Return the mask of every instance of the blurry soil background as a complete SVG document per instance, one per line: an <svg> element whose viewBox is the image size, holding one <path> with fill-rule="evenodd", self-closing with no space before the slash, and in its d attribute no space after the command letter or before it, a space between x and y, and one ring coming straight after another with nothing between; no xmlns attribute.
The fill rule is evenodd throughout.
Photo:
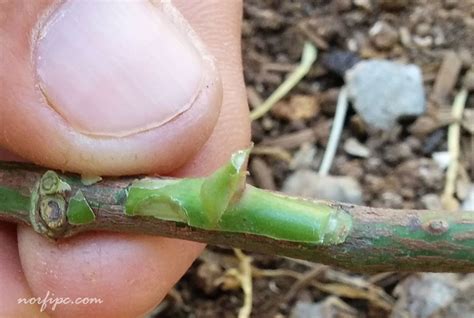
<svg viewBox="0 0 474 318"><path fill-rule="evenodd" d="M473 210L474 180L474 0L333 0L280 1L276 0L245 0L244 4L243 47L244 68L250 107L255 108L273 92L299 63L304 42L309 41L318 48L319 55L308 75L266 115L252 123L252 133L255 149L251 157L249 182L264 188L308 196L328 198L379 207L429 209L441 209L447 167L450 163L447 141L448 126L453 122L451 110L454 97L464 88L470 91L461 119L460 156L460 169L455 182L455 198L460 208ZM153 314L157 317L236 317L246 298L239 278L252 279L252 317L474 317L474 275L386 273L372 275L356 273L291 259L246 253L238 258L232 249L209 247ZM395 125L378 129L373 106L362 111L350 106L329 176L320 178L317 173L330 133L339 92L344 83L344 73L359 61L383 59L419 66L421 73L420 88L415 85L397 94L403 103L417 103L408 99L421 93L425 96L424 111L392 119ZM397 86L390 76L370 88L374 93L391 85ZM378 70L368 69L367 78ZM397 113L396 109L388 109L384 113ZM364 80L364 72L358 75Z"/></svg>

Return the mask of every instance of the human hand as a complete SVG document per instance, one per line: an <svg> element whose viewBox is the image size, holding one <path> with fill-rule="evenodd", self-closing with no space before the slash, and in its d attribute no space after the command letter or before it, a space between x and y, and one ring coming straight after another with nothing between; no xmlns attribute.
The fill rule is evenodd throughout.
<svg viewBox="0 0 474 318"><path fill-rule="evenodd" d="M172 1L174 5L189 23L181 21L166 9L170 6L157 1L122 2L118 1L66 1L63 5L54 0L31 1L0 1L0 148L0 160L26 160L57 169L93 175L118 175L148 173L187 176L208 174L225 162L233 151L247 147L249 143L248 110L241 66L240 46L241 0ZM0 222L0 317L40 317L39 306L17 304L19 298L41 297L66 298L89 297L103 300L101 304L58 305L54 311L48 306L48 314L59 317L138 317L153 309L187 269L203 248L202 244L158 237L104 233L92 233L54 243L39 236L28 228ZM187 29L189 24L198 35Z"/></svg>

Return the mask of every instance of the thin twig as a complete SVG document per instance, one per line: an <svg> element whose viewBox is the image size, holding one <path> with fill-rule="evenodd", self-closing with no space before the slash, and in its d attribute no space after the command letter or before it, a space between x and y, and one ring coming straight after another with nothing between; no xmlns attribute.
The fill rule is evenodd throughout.
<svg viewBox="0 0 474 318"><path fill-rule="evenodd" d="M264 103L257 107L251 112L250 116L251 120L255 120L261 117L271 109L273 105L283 98L309 71L312 65L317 57L317 49L311 44L308 41L304 46L301 60L300 64L285 80L264 102Z"/></svg>
<svg viewBox="0 0 474 318"><path fill-rule="evenodd" d="M348 107L348 102L347 91L345 87L340 90L337 103L336 112L331 131L328 142L322 161L319 171L319 175L327 175L332 165L333 160L338 146L344 123Z"/></svg>
<svg viewBox="0 0 474 318"><path fill-rule="evenodd" d="M362 288L359 286L354 286L346 284L340 283L328 283L326 284L315 281L312 281L311 285L326 293L354 299L362 299L370 301L373 304L387 311L392 310L394 304L394 300L381 288L376 286L372 286L368 288Z"/></svg>
<svg viewBox="0 0 474 318"><path fill-rule="evenodd" d="M452 107L452 116L454 120L450 125L448 131L448 149L450 156L450 163L447 170L445 188L442 197L443 204L446 209L452 211L459 209L459 203L455 197L455 187L459 169L460 144L461 126L462 117L468 95L467 89L462 89L455 97Z"/></svg>
<svg viewBox="0 0 474 318"><path fill-rule="evenodd" d="M276 159L281 160L288 163L291 162L292 157L289 151L286 150L281 147L275 146L254 146L251 151L252 156L253 155L263 155L272 157Z"/></svg>
<svg viewBox="0 0 474 318"><path fill-rule="evenodd" d="M245 185L245 163L240 156L234 156L230 163L208 177L202 178L169 179L163 178L106 178L92 185L84 185L77 175L57 173L30 165L18 163L0 163L0 220L14 222L30 226L40 234L53 239L58 239L89 231L128 232L159 235L245 249L250 251L287 256L364 272L401 271L438 271L461 272L474 271L474 212L449 213L437 210L432 211L379 209L335 202L317 201L287 196Z"/></svg>
<svg viewBox="0 0 474 318"><path fill-rule="evenodd" d="M295 278L296 280L288 291L283 295L279 296L272 301L267 305L267 312L269 317L276 316L277 311L284 305L288 304L294 297L299 290L310 284L313 279L318 276L324 270L329 267L323 265L317 264L313 264L311 269L304 273L299 273L288 270L278 270L274 271L268 270L260 270L260 272L256 271L263 276L271 277L274 276L285 276Z"/></svg>
<svg viewBox="0 0 474 318"><path fill-rule="evenodd" d="M281 303L286 304L292 300L295 296L297 292L306 286L310 284L313 279L320 275L323 271L327 269L327 266L321 265L318 266L313 268L309 270L301 276L299 280L292 285L292 286L284 296Z"/></svg>
<svg viewBox="0 0 474 318"><path fill-rule="evenodd" d="M257 278L260 277L288 277L293 278L298 280L301 279L301 278L303 274L300 273L292 270L286 269L261 269L253 266L252 270L253 276Z"/></svg>
<svg viewBox="0 0 474 318"><path fill-rule="evenodd" d="M233 275L240 281L241 287L244 293L244 301L242 306L239 311L238 318L249 318L252 310L253 295L252 280L252 274L251 257L246 255L239 249L234 249L234 252L240 262L239 271L234 271Z"/></svg>

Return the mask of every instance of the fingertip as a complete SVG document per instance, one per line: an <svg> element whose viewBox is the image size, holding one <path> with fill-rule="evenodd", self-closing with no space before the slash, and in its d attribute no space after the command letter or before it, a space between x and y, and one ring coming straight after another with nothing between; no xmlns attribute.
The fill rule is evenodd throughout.
<svg viewBox="0 0 474 318"><path fill-rule="evenodd" d="M43 314L39 313L39 307L35 304L29 304L28 301L32 296L31 291L28 285L22 270L18 253L16 234L16 225L0 222L0 283L0 317L43 317Z"/></svg>
<svg viewBox="0 0 474 318"><path fill-rule="evenodd" d="M0 145L20 156L39 165L62 170L97 175L166 174L182 165L206 143L217 121L222 101L222 84L215 60L185 20L174 10L161 5L154 6L148 1L139 1L126 6L117 2L110 6L97 4L100 14L89 2L69 1L56 7L55 1L48 1L38 5L28 5L27 14L11 5L6 8L14 18L0 22L0 29L9 31L0 34L0 42L5 43L0 61L0 86L6 88L1 91L0 123L3 132L0 136ZM181 49L181 54L173 54L175 47ZM87 43L83 46L75 43L81 39ZM31 36L37 30L38 36ZM61 19L62 15L71 15Z"/></svg>
<svg viewBox="0 0 474 318"><path fill-rule="evenodd" d="M73 239L62 240L56 243L44 239L28 228L22 226L18 232L18 240L21 262L27 279L35 296L41 297L49 292L51 297L77 299L77 298L100 299L101 303L85 305L58 305L54 312L48 307L49 312L58 317L83 317L87 316L110 317L137 317L153 309L164 297L203 249L203 244L159 237L105 233L94 233L81 235Z"/></svg>

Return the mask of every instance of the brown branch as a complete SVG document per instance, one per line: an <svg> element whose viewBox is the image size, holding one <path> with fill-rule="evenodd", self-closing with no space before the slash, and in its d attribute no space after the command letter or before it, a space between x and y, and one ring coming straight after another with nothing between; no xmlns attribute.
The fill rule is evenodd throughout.
<svg viewBox="0 0 474 318"><path fill-rule="evenodd" d="M322 206L346 213L351 217L352 227L347 229L343 241L325 243L303 242L274 238L256 233L200 228L180 222L163 220L150 216L129 216L124 213L124 208L127 198L126 194L135 178L106 178L101 182L88 186L83 185L77 176L66 174L60 177L71 189L60 195L55 194L57 200L64 199L65 207L49 202L49 207L42 210L34 202L39 202L35 195L45 170L31 165L7 163L0 163L0 220L30 225L41 234L55 239L72 236L82 232L93 231L105 231L139 233L164 236L244 249L249 251L293 257L364 272L397 271L429 271L474 272L474 212L452 213L437 211L405 210L381 209L329 202L316 202L317 206ZM95 214L95 218L91 223L81 224L72 224L65 216L66 207L75 193L80 189ZM267 200L282 200L281 196L266 191L262 196ZM309 205L310 201L292 198L292 204ZM265 209L265 204L255 204L255 210ZM255 191L247 187L243 194L244 199L247 191ZM237 209L240 203L236 202Z"/></svg>

